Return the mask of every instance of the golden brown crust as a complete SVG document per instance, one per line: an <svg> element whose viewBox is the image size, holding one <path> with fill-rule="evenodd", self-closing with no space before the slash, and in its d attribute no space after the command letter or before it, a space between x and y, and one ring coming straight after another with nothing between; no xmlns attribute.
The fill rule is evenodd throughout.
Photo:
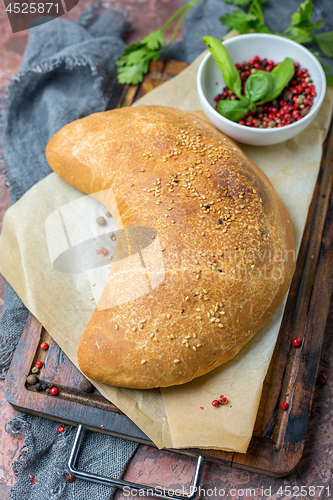
<svg viewBox="0 0 333 500"><path fill-rule="evenodd" d="M65 126L49 142L46 153L51 168L73 186L89 194L112 188L117 206L110 198L99 197L115 216L118 228L124 227L131 257L114 263L100 302L85 330L78 349L78 361L83 372L93 379L115 386L138 388L164 387L188 382L233 358L239 351L269 319L281 302L291 282L295 266L293 233L288 213L267 177L233 142L209 124L193 115L167 107L143 106L94 114ZM130 227L153 227L158 235L142 252L145 269L138 253L131 252L136 236L130 234ZM115 251L121 254L123 250L119 239Z"/></svg>

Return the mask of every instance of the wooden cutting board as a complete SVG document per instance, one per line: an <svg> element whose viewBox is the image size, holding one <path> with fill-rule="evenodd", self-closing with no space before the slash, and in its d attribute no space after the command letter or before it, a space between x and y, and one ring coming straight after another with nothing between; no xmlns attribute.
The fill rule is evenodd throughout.
<svg viewBox="0 0 333 500"><path fill-rule="evenodd" d="M297 267L288 298L276 346L264 384L258 413L250 446L246 454L230 453L214 450L176 450L180 453L202 454L208 460L238 468L277 477L285 476L293 470L301 458L313 396L332 287L333 249L333 135L331 126L324 148L320 170L307 221L297 262ZM89 395L80 389L80 383L84 378L34 317L30 314L6 379L6 398L16 409L74 425L82 424L90 429L152 445L148 437L127 417L96 390ZM107 109L131 105L137 99L184 69L188 65L182 62L158 60L150 65L150 70L141 85L132 86L115 84L111 91ZM45 363L38 376L45 388L39 392L25 381L38 358ZM295 349L291 343L295 337L302 339L302 347ZM46 392L52 386L59 388L59 394L55 397ZM51 345L47 351L40 350L40 345L44 340ZM280 409L283 401L290 403L287 412Z"/></svg>

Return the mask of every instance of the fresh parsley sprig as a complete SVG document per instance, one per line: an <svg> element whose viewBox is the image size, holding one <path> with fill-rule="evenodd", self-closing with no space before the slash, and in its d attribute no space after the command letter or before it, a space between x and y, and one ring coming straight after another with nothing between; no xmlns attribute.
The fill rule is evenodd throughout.
<svg viewBox="0 0 333 500"><path fill-rule="evenodd" d="M294 63L288 56L277 66L270 72L259 70L249 76L245 84L244 91L245 96L241 94L242 84L238 71L228 54L221 41L209 36L207 36L202 39L216 61L223 75L225 83L234 93L240 99L230 100L222 100L218 102L218 112L229 120L237 122L242 119L250 110L255 113L257 106L273 100L280 95L282 91L294 75Z"/></svg>
<svg viewBox="0 0 333 500"><path fill-rule="evenodd" d="M325 23L321 20L314 24L312 23L313 7L312 0L305 0L291 17L290 23L287 29L281 33L275 33L275 34L284 36L293 40L301 44L306 44L315 41L322 52L327 56L333 58L333 31L329 31L318 33L313 33ZM242 34L254 32L263 33L272 33L265 24L261 6L266 0L223 0L227 3L231 3L239 7L248 8L248 13L241 10L235 10L232 14L228 14L220 18L221 23L228 26L229 30L236 29ZM333 86L333 75L326 75L328 84ZM332 67L324 67L325 72L329 71Z"/></svg>
<svg viewBox="0 0 333 500"><path fill-rule="evenodd" d="M161 51L171 44L174 40L181 24L184 18L191 9L199 0L193 0L193 1L177 10L166 22L161 28L151 33L139 42L131 45L126 49L121 57L117 60L116 64L118 67L117 73L119 84L139 84L143 79L143 77L148 71L150 61L154 61L158 59ZM165 40L165 34L177 20L172 36L168 45Z"/></svg>
<svg viewBox="0 0 333 500"><path fill-rule="evenodd" d="M235 10L232 14L227 14L219 19L221 23L228 26L230 30L235 29L242 34L245 34L253 32L262 33L272 33L266 25L265 26L262 10L260 4L264 3L268 0L224 0L225 2L234 4L235 5L243 7L248 7L248 11L247 13L242 10Z"/></svg>

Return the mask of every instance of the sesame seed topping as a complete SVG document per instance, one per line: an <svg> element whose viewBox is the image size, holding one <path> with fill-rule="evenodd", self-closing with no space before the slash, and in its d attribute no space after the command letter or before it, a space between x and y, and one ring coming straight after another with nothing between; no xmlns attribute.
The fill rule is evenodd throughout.
<svg viewBox="0 0 333 500"><path fill-rule="evenodd" d="M90 297L89 301L90 300L93 301L94 299L94 297Z"/></svg>
<svg viewBox="0 0 333 500"><path fill-rule="evenodd" d="M119 325L117 323L115 326L116 331L117 330L119 329Z"/></svg>
<svg viewBox="0 0 333 500"><path fill-rule="evenodd" d="M147 360L142 360L141 363L143 365L147 363Z"/></svg>
<svg viewBox="0 0 333 500"><path fill-rule="evenodd" d="M185 301L187 301L191 298L188 296L187 296L185 297Z"/></svg>
<svg viewBox="0 0 333 500"><path fill-rule="evenodd" d="M179 359L175 359L174 362L174 364L177 364L181 361Z"/></svg>
<svg viewBox="0 0 333 500"><path fill-rule="evenodd" d="M137 329L137 327L135 325L132 329L132 331L136 331Z"/></svg>

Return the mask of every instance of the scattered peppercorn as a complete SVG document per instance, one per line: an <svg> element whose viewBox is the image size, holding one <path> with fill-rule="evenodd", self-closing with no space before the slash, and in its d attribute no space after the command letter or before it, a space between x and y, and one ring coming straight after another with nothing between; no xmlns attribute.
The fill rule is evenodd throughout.
<svg viewBox="0 0 333 500"><path fill-rule="evenodd" d="M41 360L37 360L35 364L35 368L36 367L39 369L41 369L43 365L43 362Z"/></svg>
<svg viewBox="0 0 333 500"><path fill-rule="evenodd" d="M70 483L73 483L74 482L76 478L71 474L69 474L66 476L66 480Z"/></svg>
<svg viewBox="0 0 333 500"><path fill-rule="evenodd" d="M59 392L57 387L52 387L50 390L50 394L54 396L56 396Z"/></svg>
<svg viewBox="0 0 333 500"><path fill-rule="evenodd" d="M37 384L39 380L37 376L35 375L29 375L26 380L26 381L29 385L33 385Z"/></svg>
<svg viewBox="0 0 333 500"><path fill-rule="evenodd" d="M106 217L111 217L111 213L108 211L106 211L105 214Z"/></svg>
<svg viewBox="0 0 333 500"><path fill-rule="evenodd" d="M302 340L298 338L295 338L293 341L293 345L296 347L300 347L302 343Z"/></svg>
<svg viewBox="0 0 333 500"><path fill-rule="evenodd" d="M108 251L105 247L101 247L100 249L95 252L98 254L100 254L107 255Z"/></svg>
<svg viewBox="0 0 333 500"><path fill-rule="evenodd" d="M94 387L90 382L89 380L85 379L83 379L80 383L80 389L84 392L88 393L92 393L94 391Z"/></svg>
<svg viewBox="0 0 333 500"><path fill-rule="evenodd" d="M40 383L36 383L34 386L35 390L39 392L40 391L42 390L42 387Z"/></svg>
<svg viewBox="0 0 333 500"><path fill-rule="evenodd" d="M228 401L228 399L222 395L220 397L215 400L213 400L212 404L214 407L218 407L218 406L226 404Z"/></svg>
<svg viewBox="0 0 333 500"><path fill-rule="evenodd" d="M283 410L287 410L289 405L288 404L287 402L283 402L281 405L281 407Z"/></svg>
<svg viewBox="0 0 333 500"><path fill-rule="evenodd" d="M42 342L40 346L41 349L43 350L47 350L49 348L49 344L46 342Z"/></svg>
<svg viewBox="0 0 333 500"><path fill-rule="evenodd" d="M104 217L100 216L96 218L96 220L97 224L101 226L105 226L107 223Z"/></svg>
<svg viewBox="0 0 333 500"><path fill-rule="evenodd" d="M60 434L64 433L65 431L65 427L62 425L61 425L57 428L57 432Z"/></svg>
<svg viewBox="0 0 333 500"><path fill-rule="evenodd" d="M29 474L29 479L34 479L34 475L33 474Z"/></svg>
<svg viewBox="0 0 333 500"><path fill-rule="evenodd" d="M309 113L313 104L313 100L316 95L315 87L306 68L300 69L300 64L297 62L294 63L295 70L294 75L278 97L272 101L265 103L257 108L255 112L250 111L241 119L237 122L241 125L254 128L267 129L284 127L300 120ZM244 96L244 88L247 80L251 74L259 70L270 72L279 64L265 58L261 60L255 61L256 56L250 61L235 65L240 75L242 83L242 93ZM214 99L216 103L215 109L217 110L218 102L222 100L236 100L235 94L226 86L221 93L217 95Z"/></svg>
<svg viewBox="0 0 333 500"><path fill-rule="evenodd" d="M39 369L37 367L33 367L31 370L32 373L36 375L39 374Z"/></svg>

